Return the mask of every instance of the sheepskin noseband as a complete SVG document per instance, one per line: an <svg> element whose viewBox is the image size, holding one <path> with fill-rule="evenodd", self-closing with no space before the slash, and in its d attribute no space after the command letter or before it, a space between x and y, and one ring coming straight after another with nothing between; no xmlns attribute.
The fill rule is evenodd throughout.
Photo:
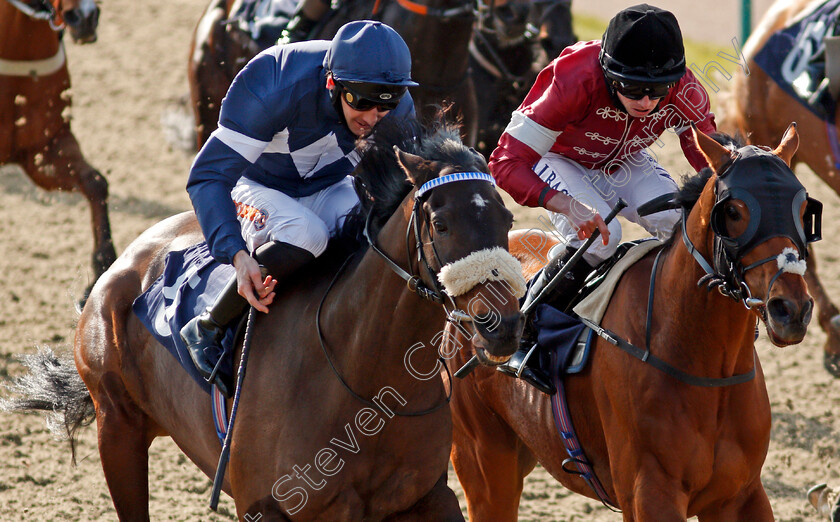
<svg viewBox="0 0 840 522"><path fill-rule="evenodd" d="M445 265L438 274L438 278L448 294L453 297L466 293L477 285L486 281L503 281L509 286L512 294L518 299L525 295L526 289L526 282L522 275L520 262L507 251L499 246L489 249L484 249L473 253L457 261Z"/></svg>

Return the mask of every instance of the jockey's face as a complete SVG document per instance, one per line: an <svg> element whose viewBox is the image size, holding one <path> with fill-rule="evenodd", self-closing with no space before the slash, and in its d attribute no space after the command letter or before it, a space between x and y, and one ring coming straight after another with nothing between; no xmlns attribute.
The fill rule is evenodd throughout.
<svg viewBox="0 0 840 522"><path fill-rule="evenodd" d="M620 101L630 116L637 118L647 116L656 108L660 101L660 98L651 99L649 95L637 100L630 99L623 95L618 91L616 91L617 96Z"/></svg>
<svg viewBox="0 0 840 522"><path fill-rule="evenodd" d="M391 111L382 111L378 106L365 111L358 111L349 106L342 96L341 103L344 117L348 127L353 134L359 137L369 134L375 125Z"/></svg>

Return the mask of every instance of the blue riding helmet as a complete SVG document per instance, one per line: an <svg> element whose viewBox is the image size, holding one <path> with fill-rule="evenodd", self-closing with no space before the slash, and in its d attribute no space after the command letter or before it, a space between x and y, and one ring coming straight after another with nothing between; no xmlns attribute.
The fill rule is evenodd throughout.
<svg viewBox="0 0 840 522"><path fill-rule="evenodd" d="M331 72L334 80L347 83L352 82L363 84L376 84L395 87L411 87L419 84L411 80L411 58L409 49L400 35L393 29L387 25L377 21L364 20L350 22L341 27L333 39L324 60L324 67Z"/></svg>

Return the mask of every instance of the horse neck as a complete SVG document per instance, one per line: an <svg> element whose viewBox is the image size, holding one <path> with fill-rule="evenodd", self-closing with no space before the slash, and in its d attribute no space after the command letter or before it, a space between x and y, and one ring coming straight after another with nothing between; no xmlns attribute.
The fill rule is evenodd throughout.
<svg viewBox="0 0 840 522"><path fill-rule="evenodd" d="M433 345L433 337L444 328L444 317L441 306L421 298L408 289L405 281L394 272L382 257L369 248L357 266L337 284L333 294L335 303L346 303L355 324L350 328L345 321L341 329L352 334L352 338L342 348L341 357L352 365L354 361L363 366L367 373L371 375L371 367L376 367L372 375L382 375L402 393L429 396L432 403L439 401L440 392L438 388L411 376L406 366L406 353L411 350L411 365L426 372L435 367L437 362L437 347ZM405 238L412 206L405 201L382 229L375 240L379 248L406 271L417 273L416 266L413 271L407 266ZM326 320L346 321L348 314L339 312Z"/></svg>
<svg viewBox="0 0 840 522"><path fill-rule="evenodd" d="M60 41L57 32L53 31L47 21L29 17L5 0L0 0L0 58L8 60L24 61L31 60L40 60L54 56L58 52Z"/></svg>
<svg viewBox="0 0 840 522"><path fill-rule="evenodd" d="M670 318L666 321L670 334L663 337L669 339L671 348L701 365L705 364L713 368L750 368L753 363L754 330L756 322L755 316L740 302L723 295L719 291L697 286L697 282L706 273L684 244L681 230L677 230L669 251L664 256L656 278L657 289L655 299L659 298L659 306L655 306L653 318ZM686 225L688 237L707 262L712 263L714 236L708 224L714 196L711 192L707 191L689 215ZM696 357L692 357L692 350L696 352Z"/></svg>

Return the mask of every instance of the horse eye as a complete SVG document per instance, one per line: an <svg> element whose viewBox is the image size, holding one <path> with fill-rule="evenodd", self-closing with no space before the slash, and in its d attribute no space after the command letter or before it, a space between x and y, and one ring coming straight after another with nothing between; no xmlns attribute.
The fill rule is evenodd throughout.
<svg viewBox="0 0 840 522"><path fill-rule="evenodd" d="M734 221L740 221L741 217L740 213L735 205L726 205L725 210L727 218Z"/></svg>
<svg viewBox="0 0 840 522"><path fill-rule="evenodd" d="M439 233L443 233L447 232L448 228L447 227L443 222L437 220L433 222L433 225L435 232Z"/></svg>

